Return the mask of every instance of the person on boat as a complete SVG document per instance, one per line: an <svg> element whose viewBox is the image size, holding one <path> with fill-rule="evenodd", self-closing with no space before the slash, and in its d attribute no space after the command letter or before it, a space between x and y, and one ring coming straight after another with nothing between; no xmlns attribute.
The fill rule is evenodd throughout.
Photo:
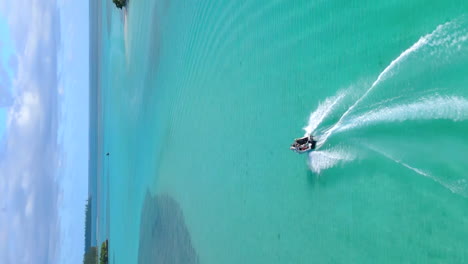
<svg viewBox="0 0 468 264"><path fill-rule="evenodd" d="M306 152L310 150L314 150L316 145L316 142L311 135L307 136L303 136L305 137L295 139L293 143L291 145L290 149L296 152L302 153Z"/></svg>

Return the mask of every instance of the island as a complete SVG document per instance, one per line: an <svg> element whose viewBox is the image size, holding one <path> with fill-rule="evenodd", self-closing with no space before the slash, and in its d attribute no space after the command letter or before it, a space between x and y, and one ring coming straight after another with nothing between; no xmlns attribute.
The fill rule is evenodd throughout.
<svg viewBox="0 0 468 264"><path fill-rule="evenodd" d="M103 242L101 246L100 257L100 264L108 264L108 240L107 240Z"/></svg>
<svg viewBox="0 0 468 264"><path fill-rule="evenodd" d="M161 194L153 195L148 189L141 211L140 229L138 255L137 263L192 264L201 264L198 255L193 244L190 232L185 222L184 214L179 204L173 197L168 194Z"/></svg>
<svg viewBox="0 0 468 264"><path fill-rule="evenodd" d="M90 247L85 253L83 263L86 264L107 264L109 263L108 254L108 240L107 240L102 243L101 248L99 253L100 257L99 258L99 263L98 260L98 251L97 247Z"/></svg>
<svg viewBox="0 0 468 264"><path fill-rule="evenodd" d="M116 7L120 9L126 6L127 2L127 0L112 0L113 2L116 6Z"/></svg>
<svg viewBox="0 0 468 264"><path fill-rule="evenodd" d="M98 249L92 242L92 208L92 199L93 198L89 197L85 205L85 240L84 253L85 251L83 262L85 264L97 264L98 260Z"/></svg>
<svg viewBox="0 0 468 264"><path fill-rule="evenodd" d="M97 241L93 242L92 235L93 230L92 229L92 199L93 198L89 197L85 205L85 241L83 263L86 264L108 264L109 260L108 256L109 248L109 240L107 239L102 243L100 249L96 246Z"/></svg>

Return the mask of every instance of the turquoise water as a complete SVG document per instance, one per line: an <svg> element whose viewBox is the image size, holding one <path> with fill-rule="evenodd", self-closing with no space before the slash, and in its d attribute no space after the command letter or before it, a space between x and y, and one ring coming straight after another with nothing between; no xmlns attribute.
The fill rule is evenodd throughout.
<svg viewBox="0 0 468 264"><path fill-rule="evenodd" d="M111 263L154 263L158 258L145 251L158 252L194 263L461 263L467 262L468 186L467 166L468 98L468 5L463 1L393 1L379 2L254 0L248 1L176 1L132 0L124 13L114 8L109 0L94 4L92 68L96 118L93 127L97 140L92 154L96 170L97 244L109 237ZM318 149L309 155L297 155L288 149L292 139L311 132L319 140ZM174 236L160 232L175 230Z"/></svg>

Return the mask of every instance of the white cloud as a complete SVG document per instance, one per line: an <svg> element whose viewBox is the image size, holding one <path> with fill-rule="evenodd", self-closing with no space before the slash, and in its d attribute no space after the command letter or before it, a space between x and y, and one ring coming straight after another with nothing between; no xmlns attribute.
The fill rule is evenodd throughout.
<svg viewBox="0 0 468 264"><path fill-rule="evenodd" d="M35 92L27 91L22 94L18 96L14 107L11 108L8 117L8 126L15 124L22 127L33 126L32 122L36 122L40 120L42 108L40 104L41 103L38 94Z"/></svg>
<svg viewBox="0 0 468 264"><path fill-rule="evenodd" d="M64 93L64 89L63 85L59 85L58 90L57 91L59 95L63 95Z"/></svg>
<svg viewBox="0 0 468 264"><path fill-rule="evenodd" d="M32 194L30 194L27 201L25 209L25 215L27 218L31 217L32 213L33 213L34 205L34 195Z"/></svg>
<svg viewBox="0 0 468 264"><path fill-rule="evenodd" d="M8 21L17 53L15 59L16 72L12 85L15 95L9 103L8 124L3 140L0 144L0 192L6 209L0 212L0 238L5 238L9 243L0 243L0 263L55 263L58 254L59 228L57 208L60 191L57 183L58 157L62 154L58 139L58 120L59 116L57 62L58 46L60 42L60 21L55 0L18 0L12 1L0 0L0 12L4 14Z"/></svg>
<svg viewBox="0 0 468 264"><path fill-rule="evenodd" d="M7 71L0 65L0 107L7 107L11 105L13 100L12 97L11 93L9 88L11 85L10 77Z"/></svg>

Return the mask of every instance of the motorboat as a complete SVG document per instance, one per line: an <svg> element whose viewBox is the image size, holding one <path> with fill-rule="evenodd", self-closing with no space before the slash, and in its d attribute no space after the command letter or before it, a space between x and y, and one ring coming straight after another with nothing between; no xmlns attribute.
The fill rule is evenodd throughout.
<svg viewBox="0 0 468 264"><path fill-rule="evenodd" d="M316 145L317 141L314 140L312 135L308 135L310 136L305 136L301 138L298 138L294 140L293 144L291 144L290 149L295 152L300 154L308 152L314 150Z"/></svg>

